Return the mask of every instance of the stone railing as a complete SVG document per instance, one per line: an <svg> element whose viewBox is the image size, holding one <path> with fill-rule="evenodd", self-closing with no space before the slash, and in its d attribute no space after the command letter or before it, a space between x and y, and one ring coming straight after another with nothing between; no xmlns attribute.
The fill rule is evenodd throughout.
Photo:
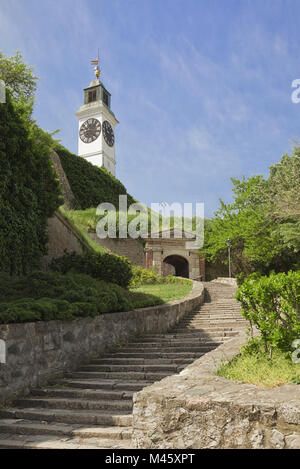
<svg viewBox="0 0 300 469"><path fill-rule="evenodd" d="M216 376L216 371L224 361L230 359L239 352L240 348L246 341L245 336L240 336L222 345L215 350L205 355L186 368L178 375L173 375L153 384L134 395L133 420L133 446L138 449L161 448L177 449L228 448L250 449L267 448L300 448L300 385L288 384L274 388L268 388L232 381Z"/></svg>
<svg viewBox="0 0 300 469"><path fill-rule="evenodd" d="M127 312L104 314L94 318L83 318L71 321L56 321L0 325L0 342L4 341L6 350L2 354L6 359L6 364L0 363L0 403L6 402L21 394L26 395L32 387L41 386L48 380L60 375L67 370L73 370L91 358L107 351L117 344L123 343L131 337L150 332L164 332L177 323L184 315L203 303L204 295L204 286L198 282L193 282L193 288L189 295L182 299L157 306L137 309Z"/></svg>
<svg viewBox="0 0 300 469"><path fill-rule="evenodd" d="M232 286L237 287L237 279L235 278L223 277L219 277L213 280L212 281L212 282L223 283L223 284Z"/></svg>

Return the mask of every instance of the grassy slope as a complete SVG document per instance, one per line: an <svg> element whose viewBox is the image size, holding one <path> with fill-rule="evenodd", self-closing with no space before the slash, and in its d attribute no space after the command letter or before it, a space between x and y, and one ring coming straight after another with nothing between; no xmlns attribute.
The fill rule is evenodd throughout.
<svg viewBox="0 0 300 469"><path fill-rule="evenodd" d="M182 298L190 293L192 287L192 283L188 284L174 284L162 283L164 284L144 285L140 287L132 288L131 287L131 291L135 293L139 293L141 292L145 294L153 295L159 298L164 302L173 301Z"/></svg>
<svg viewBox="0 0 300 469"><path fill-rule="evenodd" d="M272 360L262 349L256 354L241 354L235 357L228 363L223 364L218 371L218 375L229 379L270 387L278 386L285 383L292 382L300 384L300 364L293 363L290 356L286 353L276 350L273 353Z"/></svg>
<svg viewBox="0 0 300 469"><path fill-rule="evenodd" d="M96 208L89 208L84 210L71 210L67 212L67 216L72 223L77 226L82 230L86 232L90 231L95 232L97 224L104 215L96 215ZM177 218L172 217L168 218L165 218L160 215L159 218L159 229L162 230L172 229L175 225L175 227L183 228L183 218ZM151 230L151 214L152 212L154 217L158 217L157 213L153 212L148 208L148 214L144 215L145 219L145 223L147 223L149 233ZM127 215L127 223L130 223L137 215ZM191 220L192 228L194 231L196 228L196 223L195 219ZM118 231L119 224L118 219L119 215L117 210L116 216L117 226L117 233Z"/></svg>

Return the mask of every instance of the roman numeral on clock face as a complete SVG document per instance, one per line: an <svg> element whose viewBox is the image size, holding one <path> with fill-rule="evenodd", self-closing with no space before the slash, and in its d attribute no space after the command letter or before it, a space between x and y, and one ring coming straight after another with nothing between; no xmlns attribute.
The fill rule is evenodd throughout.
<svg viewBox="0 0 300 469"><path fill-rule="evenodd" d="M101 124L99 120L94 118L90 118L81 125L79 132L80 139L85 143L87 144L91 143L97 139L101 133Z"/></svg>

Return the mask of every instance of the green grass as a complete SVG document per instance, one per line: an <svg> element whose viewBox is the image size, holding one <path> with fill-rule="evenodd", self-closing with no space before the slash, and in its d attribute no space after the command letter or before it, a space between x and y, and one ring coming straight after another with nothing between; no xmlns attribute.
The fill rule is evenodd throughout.
<svg viewBox="0 0 300 469"><path fill-rule="evenodd" d="M88 231L87 226L89 226L88 221L87 224L80 222L80 217L73 216L78 212L76 211L70 211L66 210L61 206L59 209L60 214L65 217L73 228L84 240L93 251L97 253L104 253L109 251L107 250L95 241L90 238L87 233ZM95 209L89 209L85 211L77 211L80 212L87 213L85 214L88 220L88 213L95 213Z"/></svg>
<svg viewBox="0 0 300 469"><path fill-rule="evenodd" d="M82 232L91 232L95 233L97 224L105 215L96 215L96 208L89 208L84 210L76 210L64 211L64 214L72 224L78 228ZM148 227L148 232L151 233L151 213L155 218L159 217L159 229L162 230L171 229L175 227L183 228L183 219L179 217L163 217L161 214L159 215L155 212L153 212L148 208L148 213L140 215L138 214L131 215L127 215L127 225L134 219L139 215L143 217ZM119 213L117 210L116 215L116 231L118 236L119 230ZM196 217L190 220L191 226L190 231L191 229L195 230L196 228Z"/></svg>
<svg viewBox="0 0 300 469"><path fill-rule="evenodd" d="M230 362L222 364L216 375L230 379L267 387L273 387L281 385L285 383L293 383L300 384L300 364L293 363L291 359L291 354L277 350L273 351L272 359L271 360L262 346L258 346L255 351L242 350L240 354L233 358Z"/></svg>
<svg viewBox="0 0 300 469"><path fill-rule="evenodd" d="M182 284L180 283L166 283L150 285L144 285L135 288L131 288L130 291L134 293L141 293L155 296L156 298L160 298L162 302L167 302L172 301L183 298L189 294L192 288L192 282Z"/></svg>

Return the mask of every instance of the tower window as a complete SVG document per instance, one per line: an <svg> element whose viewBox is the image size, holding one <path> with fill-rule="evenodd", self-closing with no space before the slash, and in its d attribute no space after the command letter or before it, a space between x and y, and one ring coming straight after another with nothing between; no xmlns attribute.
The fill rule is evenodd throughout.
<svg viewBox="0 0 300 469"><path fill-rule="evenodd" d="M88 103L96 101L97 95L96 90L92 90L94 91L89 91L88 96Z"/></svg>
<svg viewBox="0 0 300 469"><path fill-rule="evenodd" d="M109 98L108 94L104 91L103 92L103 101L106 106L109 106Z"/></svg>

